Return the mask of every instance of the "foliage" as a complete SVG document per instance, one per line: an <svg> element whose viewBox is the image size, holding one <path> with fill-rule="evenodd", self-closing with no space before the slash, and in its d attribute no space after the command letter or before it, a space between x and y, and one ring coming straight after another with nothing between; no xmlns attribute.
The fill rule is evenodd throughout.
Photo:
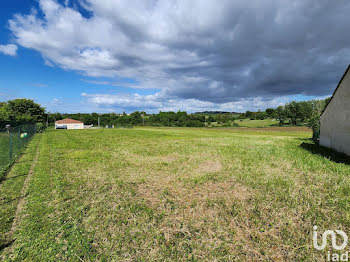
<svg viewBox="0 0 350 262"><path fill-rule="evenodd" d="M46 130L47 127L46 124L39 122L37 123L36 124L36 131L37 133L41 133Z"/></svg>
<svg viewBox="0 0 350 262"><path fill-rule="evenodd" d="M4 123L10 123L13 125L17 125L25 123L36 123L41 122L41 123L45 122L47 118L47 114L45 113L45 109L43 108L32 100L28 99L14 99L16 100L11 100L4 103L1 103L0 108L0 121L4 126Z"/></svg>
<svg viewBox="0 0 350 262"><path fill-rule="evenodd" d="M277 120L279 121L280 125L283 125L287 118L287 113L284 107L283 106L279 106L278 108L277 106L276 112L275 112Z"/></svg>

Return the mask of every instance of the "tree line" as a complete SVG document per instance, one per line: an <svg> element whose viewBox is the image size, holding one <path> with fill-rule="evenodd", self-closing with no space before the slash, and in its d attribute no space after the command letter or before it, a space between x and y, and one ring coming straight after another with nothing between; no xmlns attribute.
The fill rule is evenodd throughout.
<svg viewBox="0 0 350 262"><path fill-rule="evenodd" d="M123 113L123 114L110 113L104 114L99 114L95 113L89 114L84 114L80 113L74 114L68 114L54 113L48 115L49 123L53 123L58 120L66 118L70 118L84 122L84 123L96 126L99 124L102 126L113 125L117 127L120 126L133 126L137 125L160 126L192 127L205 127L205 116L192 114L183 111L173 112L160 112L157 114L148 114L142 111L137 111L130 114Z"/></svg>
<svg viewBox="0 0 350 262"><path fill-rule="evenodd" d="M42 106L29 99L17 99L5 102L0 102L0 128L3 128L7 124L17 125L27 123L39 123L43 124L48 123L53 125L55 121L66 118L70 118L81 121L88 124L104 126L108 125L121 126L132 126L137 125L160 126L193 127L199 127L212 126L213 123L220 126L233 126L237 125L236 121L247 119L255 120L274 119L278 120L280 125L301 125L308 126L317 131L319 127L319 118L321 113L331 98L323 100L300 101L302 102L293 101L277 108L269 108L263 111L259 110L255 112L251 111L247 111L243 113L215 112L215 114L208 112L189 114L183 111L173 112L160 112L156 114L148 114L142 111L137 111L130 114L125 113L121 114L112 113L104 114L93 113L89 114L79 113L73 114L47 113Z"/></svg>
<svg viewBox="0 0 350 262"><path fill-rule="evenodd" d="M249 119L254 120L270 118L277 119L281 125L287 124L294 125L307 125L315 119L320 118L319 117L323 110L330 100L329 98L322 100L315 100L296 102L298 101L293 101L283 106L280 106L276 108L269 108L264 111L259 111L255 112L247 111L238 117L240 119Z"/></svg>

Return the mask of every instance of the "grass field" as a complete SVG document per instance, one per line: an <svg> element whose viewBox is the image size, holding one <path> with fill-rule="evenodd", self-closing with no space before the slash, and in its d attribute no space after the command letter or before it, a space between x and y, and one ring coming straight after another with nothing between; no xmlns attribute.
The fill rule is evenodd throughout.
<svg viewBox="0 0 350 262"><path fill-rule="evenodd" d="M347 161L333 161L315 153L320 151L310 143L311 131L295 128L242 129L135 128L129 129L70 130L49 131L36 136L21 159L14 166L9 175L22 180L8 179L0 185L1 195L1 215L6 221L1 228L2 234L8 236L3 240L1 255L4 260L51 261L149 261L160 260L181 261L185 260L200 261L251 261L256 260L315 261L325 259L325 253L312 248L312 226L317 225L320 231L330 229L341 229L349 233L350 211L350 167ZM15 193L7 199L6 192L19 192L21 185L27 185L25 202L18 200L23 195ZM33 174L29 177L18 176L27 173ZM14 219L16 226L10 226Z"/></svg>
<svg viewBox="0 0 350 262"><path fill-rule="evenodd" d="M276 119L271 119L257 120L243 119L242 121L240 120L236 120L235 123L236 123L241 127L249 127L258 128L275 126L279 124L279 121L275 120Z"/></svg>

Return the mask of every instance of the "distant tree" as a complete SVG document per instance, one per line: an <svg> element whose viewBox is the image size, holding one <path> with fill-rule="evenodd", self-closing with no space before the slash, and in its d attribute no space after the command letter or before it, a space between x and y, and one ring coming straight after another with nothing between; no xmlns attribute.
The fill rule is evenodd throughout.
<svg viewBox="0 0 350 262"><path fill-rule="evenodd" d="M291 101L293 102L288 103L285 107L287 114L287 116L290 120L292 124L293 125L297 125L297 122L299 115L300 112L299 111L300 105L295 101Z"/></svg>
<svg viewBox="0 0 350 262"><path fill-rule="evenodd" d="M268 108L267 110L266 108L266 113L268 117L273 118L275 117L275 114L276 110L272 108Z"/></svg>
<svg viewBox="0 0 350 262"><path fill-rule="evenodd" d="M254 119L255 119L255 113L250 111L246 111L245 116L245 118Z"/></svg>
<svg viewBox="0 0 350 262"><path fill-rule="evenodd" d="M313 113L313 107L311 102L309 101L302 101L304 102L299 102L298 112L298 116L301 122L303 123L309 119L310 119Z"/></svg>
<svg viewBox="0 0 350 262"><path fill-rule="evenodd" d="M266 117L267 119L267 115L266 112L261 112L263 111L257 110L259 111L255 113L255 119L264 120Z"/></svg>
<svg viewBox="0 0 350 262"><path fill-rule="evenodd" d="M132 113L131 112L130 116L133 124L141 124L142 122L142 113L138 111L136 111Z"/></svg>
<svg viewBox="0 0 350 262"><path fill-rule="evenodd" d="M286 122L287 116L287 112L284 106L279 106L278 108L277 106L276 113L276 117L277 119L280 123L280 125L284 124L285 120Z"/></svg>

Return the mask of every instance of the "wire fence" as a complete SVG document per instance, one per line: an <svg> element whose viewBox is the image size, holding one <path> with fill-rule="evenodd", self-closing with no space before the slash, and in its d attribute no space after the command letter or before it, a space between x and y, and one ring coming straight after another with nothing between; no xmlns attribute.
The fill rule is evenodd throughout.
<svg viewBox="0 0 350 262"><path fill-rule="evenodd" d="M21 153L23 149L33 136L36 132L36 124L27 124L24 125L13 127L8 126L8 127L4 129L0 129L0 179L4 173L8 168Z"/></svg>

